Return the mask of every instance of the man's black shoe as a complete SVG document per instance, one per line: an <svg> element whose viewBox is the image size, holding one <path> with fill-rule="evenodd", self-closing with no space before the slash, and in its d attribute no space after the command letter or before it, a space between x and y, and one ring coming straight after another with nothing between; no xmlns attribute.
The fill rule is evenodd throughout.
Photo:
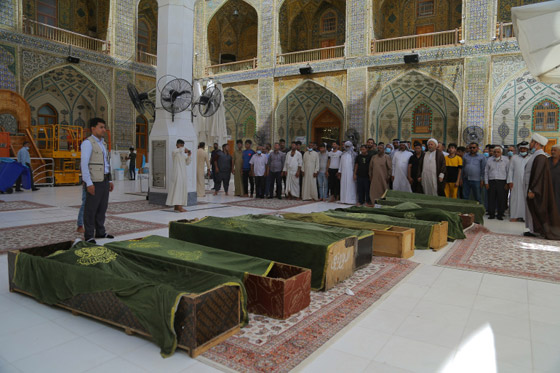
<svg viewBox="0 0 560 373"><path fill-rule="evenodd" d="M527 237L536 237L537 235L530 232L524 232L524 234L523 235Z"/></svg>
<svg viewBox="0 0 560 373"><path fill-rule="evenodd" d="M93 244L97 244L96 243L95 239L91 238L85 241L85 242Z"/></svg>
<svg viewBox="0 0 560 373"><path fill-rule="evenodd" d="M102 238L113 239L114 237L115 236L106 233L105 235L96 235L95 238Z"/></svg>
<svg viewBox="0 0 560 373"><path fill-rule="evenodd" d="M499 216L498 215L497 220L503 221L504 220L503 217Z"/></svg>
<svg viewBox="0 0 560 373"><path fill-rule="evenodd" d="M495 219L495 216L489 216L488 219Z"/></svg>
<svg viewBox="0 0 560 373"><path fill-rule="evenodd" d="M37 191L41 189L38 188L32 188L32 191Z"/></svg>
<svg viewBox="0 0 560 373"><path fill-rule="evenodd" d="M23 192L23 190L21 189L15 189L16 192Z"/></svg>

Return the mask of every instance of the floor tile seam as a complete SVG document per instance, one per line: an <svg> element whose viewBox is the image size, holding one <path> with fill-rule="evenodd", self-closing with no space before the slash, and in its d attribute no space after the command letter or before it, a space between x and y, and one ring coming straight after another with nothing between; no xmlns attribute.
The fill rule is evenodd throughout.
<svg viewBox="0 0 560 373"><path fill-rule="evenodd" d="M34 353L18 359L12 362L12 363L15 367L15 364L26 359L28 359L36 355L51 351L61 345L72 342L82 337L78 335L75 336L77 337L69 339L63 342L55 344L56 345L51 345L46 349Z"/></svg>
<svg viewBox="0 0 560 373"><path fill-rule="evenodd" d="M98 367L102 365L118 359L124 359L120 356L115 356L115 357L105 361L100 364L90 368L83 372L85 373L90 372ZM148 371L142 368L137 365L134 366L141 370L143 372L148 372ZM126 360L127 362L129 361L127 360Z"/></svg>
<svg viewBox="0 0 560 373"><path fill-rule="evenodd" d="M122 330L120 330L109 325L104 325L105 327L120 333L125 333L124 335L128 337L136 336L138 338L142 338L143 343L144 342L148 342L140 345L135 348L126 351L121 354L117 355L115 354L116 357L121 357L126 354L131 353L139 349L149 342L154 342L147 339L145 339L138 335L132 334L134 335L127 335L124 330L125 329L119 328ZM97 342L92 339L88 338L90 335L103 330L106 328L100 329L93 332L87 335L82 336L83 338L92 343L100 347L106 351L114 354L114 352L110 350L103 345Z"/></svg>

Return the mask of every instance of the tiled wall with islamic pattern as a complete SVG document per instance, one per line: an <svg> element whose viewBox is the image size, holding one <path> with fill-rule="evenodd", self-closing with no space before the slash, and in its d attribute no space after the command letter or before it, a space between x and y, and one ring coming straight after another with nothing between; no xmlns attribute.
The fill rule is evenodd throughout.
<svg viewBox="0 0 560 373"><path fill-rule="evenodd" d="M120 150L127 149L134 143L134 133L135 113L134 108L130 100L126 87L129 82L133 81L133 75L131 72L120 70L115 70L115 98L114 103L115 121L112 135L115 148Z"/></svg>
<svg viewBox="0 0 560 373"><path fill-rule="evenodd" d="M114 53L119 56L127 59L129 58L135 60L136 42L135 28L136 20L135 18L136 14L136 1L132 0L119 0L115 2L116 8L114 12L115 38Z"/></svg>
<svg viewBox="0 0 560 373"><path fill-rule="evenodd" d="M498 0L498 4L497 21L500 22L511 22L511 8L514 7L543 2L544 1L550 1L548 0Z"/></svg>
<svg viewBox="0 0 560 373"><path fill-rule="evenodd" d="M226 122L228 135L232 140L243 139L241 140L249 139L256 141L255 136L257 132L256 117L256 112L254 104L244 95L235 89L230 88L224 90L224 104L226 112Z"/></svg>
<svg viewBox="0 0 560 373"><path fill-rule="evenodd" d="M16 0L2 0L0 3L0 27L5 27L12 28L16 26Z"/></svg>
<svg viewBox="0 0 560 373"><path fill-rule="evenodd" d="M465 77L464 117L464 126L476 126L485 127L489 116L487 111L488 105L489 76L490 57L476 57L472 58L466 58L465 67L466 72Z"/></svg>
<svg viewBox="0 0 560 373"><path fill-rule="evenodd" d="M267 78L259 80L259 95L257 115L257 136L259 136L260 142L262 145L266 142L270 142L273 121L274 99L274 80L271 78Z"/></svg>
<svg viewBox="0 0 560 373"><path fill-rule="evenodd" d="M14 47L7 45L0 45L0 89L16 90L17 63L16 52Z"/></svg>

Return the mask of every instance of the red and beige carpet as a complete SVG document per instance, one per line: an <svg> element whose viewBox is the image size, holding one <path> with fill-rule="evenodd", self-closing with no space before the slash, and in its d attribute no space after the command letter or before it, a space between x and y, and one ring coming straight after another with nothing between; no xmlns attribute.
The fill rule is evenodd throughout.
<svg viewBox="0 0 560 373"><path fill-rule="evenodd" d="M15 249L20 249L46 245L63 241L72 241L78 238L83 238L82 234L76 232L76 220L66 221L5 228L0 229L0 253ZM168 227L166 225L112 216L107 216L105 224L107 232L117 237L121 235L139 232L159 229Z"/></svg>
<svg viewBox="0 0 560 373"><path fill-rule="evenodd" d="M516 235L493 233L481 226L477 225L466 232L467 238L455 243L437 264L442 266L523 278L541 280L560 283L560 242Z"/></svg>
<svg viewBox="0 0 560 373"><path fill-rule="evenodd" d="M40 208L50 208L55 206L46 205L28 201L5 201L7 202L2 201L0 204L0 212L14 211L31 209Z"/></svg>
<svg viewBox="0 0 560 373"><path fill-rule="evenodd" d="M281 210L304 205L315 203L315 201L310 201L292 200L284 199L280 200L276 198L269 199L265 199L247 198L247 199L240 201L226 203L227 205L234 206L253 208L265 209L272 210Z"/></svg>
<svg viewBox="0 0 560 373"><path fill-rule="evenodd" d="M226 367L237 371L250 372L288 372L299 364L374 303L416 267L416 263L406 260L396 258L374 257L373 263L367 267L356 271L352 277L327 292L311 292L311 305L306 309L286 320L278 320L251 314L249 325L241 330L241 332L206 352L203 356ZM351 289L354 295L348 295L345 289Z"/></svg>

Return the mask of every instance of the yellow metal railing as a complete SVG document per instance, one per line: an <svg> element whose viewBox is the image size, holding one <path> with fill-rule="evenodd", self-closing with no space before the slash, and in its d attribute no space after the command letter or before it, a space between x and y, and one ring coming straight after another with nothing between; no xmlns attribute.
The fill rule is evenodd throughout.
<svg viewBox="0 0 560 373"><path fill-rule="evenodd" d="M258 64L257 58L247 60L239 61L228 63L213 65L206 67L206 75L210 75L240 71L252 70L257 68Z"/></svg>
<svg viewBox="0 0 560 373"><path fill-rule="evenodd" d="M342 58L345 56L345 45L340 45L342 46L337 46L322 48L300 51L281 54L277 55L277 64L282 65L292 64L297 63L301 63L324 60Z"/></svg>
<svg viewBox="0 0 560 373"><path fill-rule="evenodd" d="M157 66L157 55L155 55L142 51L138 51L137 54L137 62L138 62L154 66Z"/></svg>
<svg viewBox="0 0 560 373"><path fill-rule="evenodd" d="M106 53L110 53L110 45L109 41L94 38L74 32L38 22L24 17L23 20L23 32L27 34L78 47L94 51Z"/></svg>
<svg viewBox="0 0 560 373"><path fill-rule="evenodd" d="M423 48L427 48L440 46L455 45L459 44L461 37L461 28L453 30L414 35L385 39L373 39L371 45L371 53L373 54L394 51L407 50L411 50Z"/></svg>
<svg viewBox="0 0 560 373"><path fill-rule="evenodd" d="M513 25L511 22L507 23L506 23L501 22L497 24L496 29L496 38L500 40L500 41L504 39L510 38L514 38L515 37Z"/></svg>

